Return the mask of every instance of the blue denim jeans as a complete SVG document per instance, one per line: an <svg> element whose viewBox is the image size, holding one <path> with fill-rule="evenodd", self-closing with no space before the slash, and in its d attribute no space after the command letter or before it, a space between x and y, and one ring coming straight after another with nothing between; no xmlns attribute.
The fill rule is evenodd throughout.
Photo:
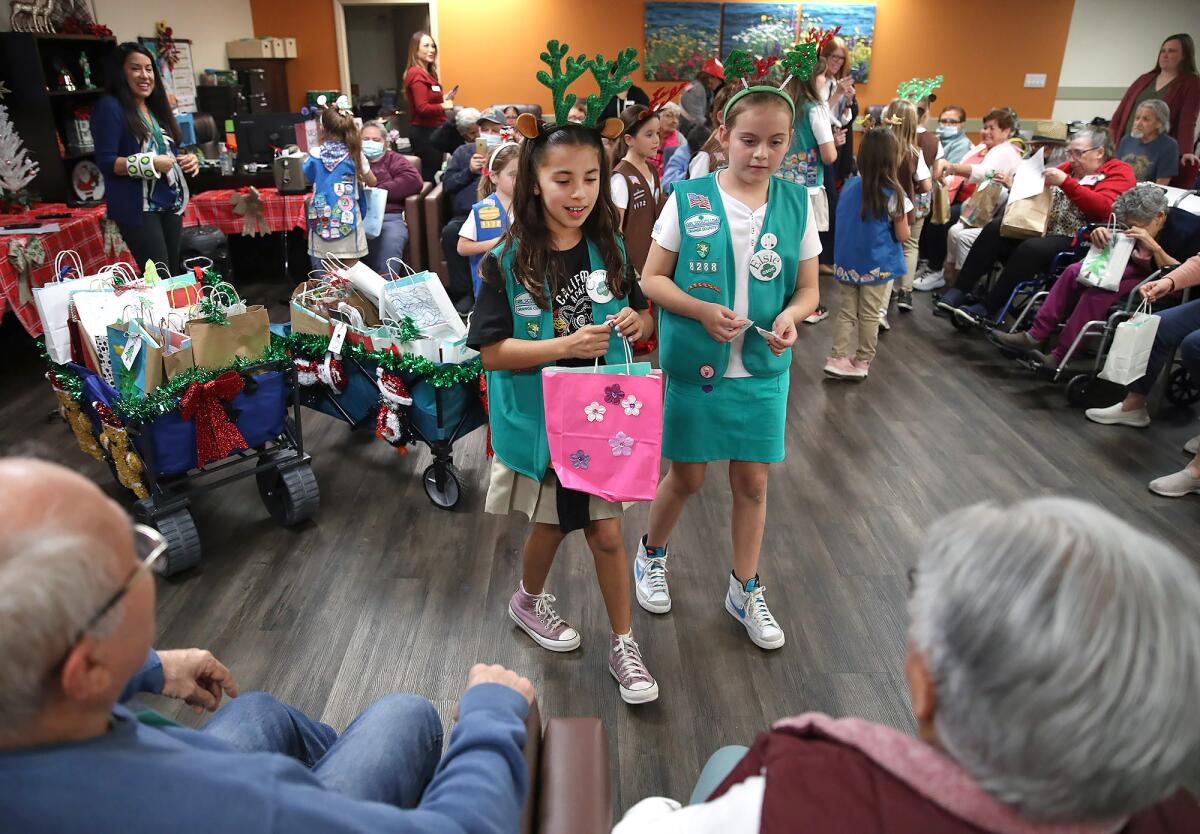
<svg viewBox="0 0 1200 834"><path fill-rule="evenodd" d="M1194 383L1200 380L1200 298L1156 314L1160 321L1145 375L1128 386L1130 393L1148 394L1161 373L1172 352L1178 347L1182 363L1187 369Z"/></svg>
<svg viewBox="0 0 1200 834"><path fill-rule="evenodd" d="M403 214L398 212L389 212L384 215L380 236L368 240L368 256L362 260L380 275L387 273L386 261L391 258L403 258L403 252L409 238L409 234Z"/></svg>
<svg viewBox="0 0 1200 834"><path fill-rule="evenodd" d="M443 732L440 718L431 703L415 695L389 695L377 701L356 717L339 737L334 730L264 692L248 692L224 704L201 731L220 738L244 753L279 753L301 761L329 789L357 799L387 803L402 809L415 808L433 775L441 755Z"/></svg>

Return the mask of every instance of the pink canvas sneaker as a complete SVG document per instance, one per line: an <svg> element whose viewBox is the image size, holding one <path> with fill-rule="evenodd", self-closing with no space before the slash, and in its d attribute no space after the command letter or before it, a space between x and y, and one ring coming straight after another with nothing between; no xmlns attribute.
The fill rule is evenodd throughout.
<svg viewBox="0 0 1200 834"><path fill-rule="evenodd" d="M855 371L859 372L859 378L863 378L867 377L869 373L870 361L866 361L855 358L850 362Z"/></svg>
<svg viewBox="0 0 1200 834"><path fill-rule="evenodd" d="M630 634L623 636L612 633L610 639L609 670L618 683L622 700L630 704L640 704L656 700L659 692L658 685L647 669L642 659L639 646Z"/></svg>
<svg viewBox="0 0 1200 834"><path fill-rule="evenodd" d="M508 608L510 618L537 643L550 651L561 652L572 651L580 646L580 634L558 615L552 606L556 597L544 592L537 595L528 594L521 584L511 598Z"/></svg>
<svg viewBox="0 0 1200 834"><path fill-rule="evenodd" d="M827 360L823 370L826 375L834 378L843 379L860 379L866 374L856 368L851 360L847 357L829 357Z"/></svg>

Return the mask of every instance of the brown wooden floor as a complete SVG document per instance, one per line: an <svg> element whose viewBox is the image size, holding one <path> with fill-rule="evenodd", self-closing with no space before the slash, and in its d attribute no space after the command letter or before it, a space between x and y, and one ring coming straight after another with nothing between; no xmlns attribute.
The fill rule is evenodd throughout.
<svg viewBox="0 0 1200 834"><path fill-rule="evenodd" d="M723 744L748 742L775 718L810 710L862 716L908 729L912 724L903 675L906 572L931 521L970 502L1058 491L1090 498L1195 553L1200 534L1200 499L1167 500L1149 494L1145 482L1183 466L1182 444L1200 428L1190 411L1167 411L1146 431L1095 426L1066 404L1061 389L1034 380L977 336L963 337L929 313L929 296L918 296L918 312L896 317L866 384L825 383L821 371L833 320L803 330L792 374L787 462L773 467L762 573L773 610L787 631L788 645L773 654L755 649L721 606L729 564L729 495L721 466L688 510L674 541L670 575L675 611L659 618L634 607L634 629L663 693L656 704L625 707L605 667L608 625L582 535L565 544L549 582L561 612L584 634L582 650L562 657L536 648L507 618L504 607L517 581L525 522L481 513L487 464L480 430L456 445L456 460L473 488L460 511L448 513L429 504L418 478L429 457L423 449L400 457L382 442L314 412L304 412L305 432L323 497L317 522L289 532L271 523L251 481L236 484L193 504L206 555L200 570L159 583L160 646L207 646L234 670L242 689L265 689L339 728L375 698L392 691L412 691L432 699L447 722L471 662L500 661L535 681L545 715L601 715L608 730L617 811L652 793L685 798L706 755ZM78 452L65 426L44 419L54 402L28 347L10 333L4 341L7 369L0 378L0 451L40 454L76 468L119 495L106 469ZM626 515L625 536L631 552L647 521L641 505ZM190 712L175 711L181 722L196 723Z"/></svg>

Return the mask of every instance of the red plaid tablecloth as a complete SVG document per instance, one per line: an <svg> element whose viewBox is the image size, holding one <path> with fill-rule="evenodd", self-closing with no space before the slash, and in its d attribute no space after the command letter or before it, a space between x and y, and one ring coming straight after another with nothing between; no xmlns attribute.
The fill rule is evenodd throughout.
<svg viewBox="0 0 1200 834"><path fill-rule="evenodd" d="M119 261L134 263L122 240L120 247L122 252L105 251L104 229L106 209L102 206L86 208L69 208L64 204L35 204L30 211L22 214L0 215L0 224L57 223L61 229L57 232L39 235L45 252L44 262L32 268L29 274L31 287L40 287L53 278L55 256L62 250L72 249L77 252L87 273L94 273L104 266ZM33 235L0 235L0 317L11 306L18 319L30 335L37 336L42 332L42 326L33 303L20 304L19 273L8 255L10 242L17 241L23 246ZM35 215L71 213L70 219L38 220Z"/></svg>
<svg viewBox="0 0 1200 834"><path fill-rule="evenodd" d="M234 214L234 207L230 199L237 194L243 194L250 189L220 189L201 193L192 197L185 211L183 225L188 226L203 225L214 226L227 234L243 234L244 218ZM295 228L306 228L307 224L305 213L306 194L281 194L274 188L258 189L264 221L271 232L285 232Z"/></svg>

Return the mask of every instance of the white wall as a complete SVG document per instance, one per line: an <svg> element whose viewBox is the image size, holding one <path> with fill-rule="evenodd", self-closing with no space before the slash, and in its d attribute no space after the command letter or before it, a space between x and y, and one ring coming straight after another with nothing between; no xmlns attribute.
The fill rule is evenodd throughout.
<svg viewBox="0 0 1200 834"><path fill-rule="evenodd" d="M1134 79L1154 66L1160 45L1166 36L1180 32L1188 32L1200 37L1200 4L1195 0L1144 0L1134 3L1129 0L1076 0L1073 13L1059 80L1060 88L1090 87L1111 89L1113 97L1100 100L1073 100L1060 94L1055 105L1053 118L1065 121L1077 119L1089 120L1095 116L1111 117L1124 91Z"/></svg>

